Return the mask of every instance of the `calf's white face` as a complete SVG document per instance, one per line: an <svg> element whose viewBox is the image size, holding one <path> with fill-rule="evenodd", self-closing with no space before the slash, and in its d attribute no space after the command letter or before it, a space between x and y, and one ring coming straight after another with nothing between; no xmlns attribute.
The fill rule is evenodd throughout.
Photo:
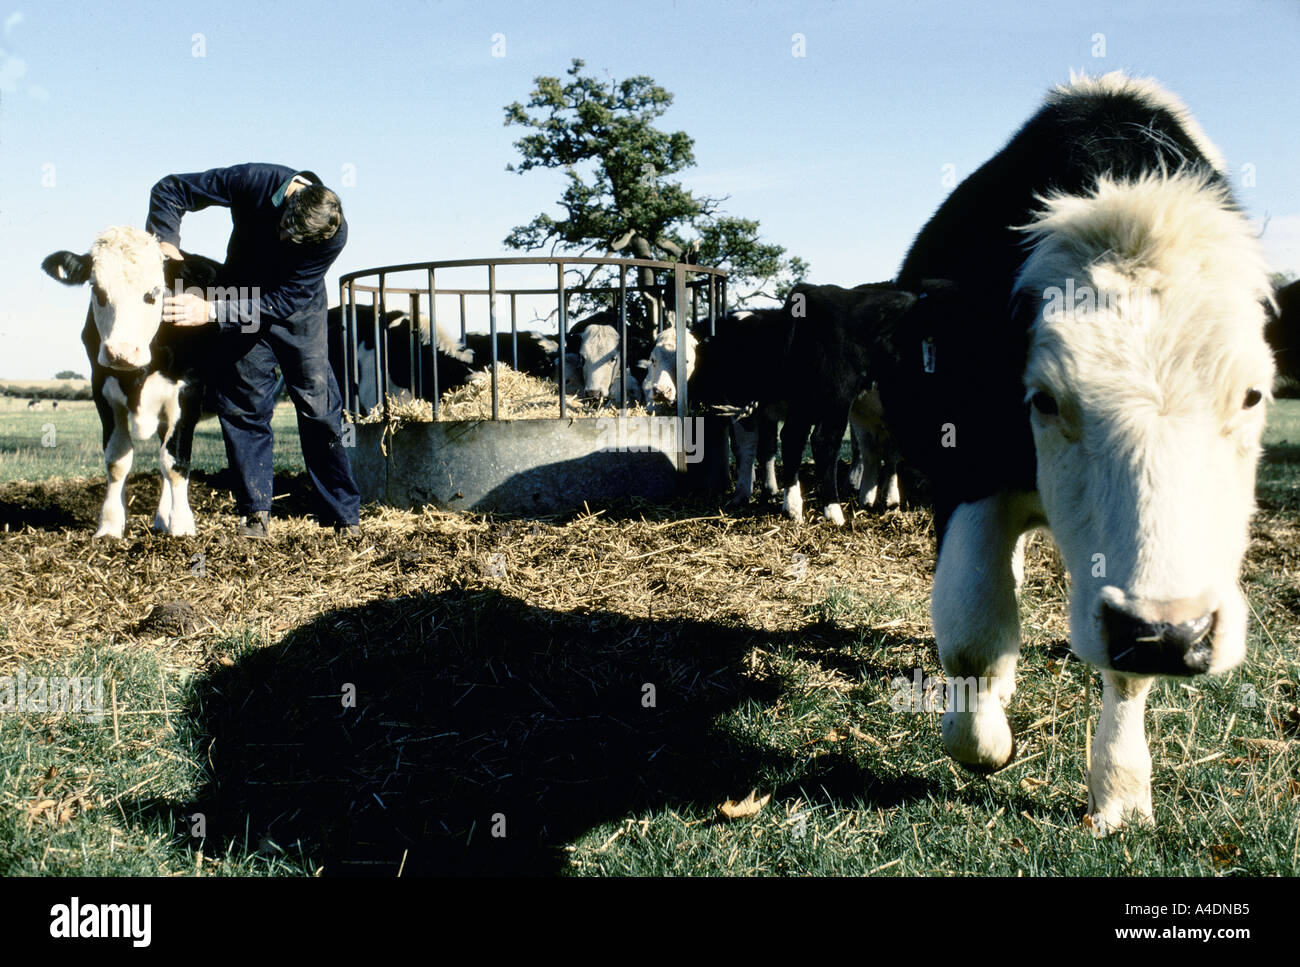
<svg viewBox="0 0 1300 967"><path fill-rule="evenodd" d="M603 399L609 397L619 361L619 334L613 327L604 325L591 325L582 331L580 338L580 353L583 376L583 390L581 395L585 398Z"/></svg>
<svg viewBox="0 0 1300 967"><path fill-rule="evenodd" d="M144 367L150 360L150 345L161 323L162 300L167 293L164 276L162 251L157 241L148 233L129 227L114 227L105 231L95 241L90 251L93 317L100 336L99 364L113 369L128 370Z"/></svg>
<svg viewBox="0 0 1300 967"><path fill-rule="evenodd" d="M643 385L646 400L657 404L670 405L676 402L676 380L677 348L675 328L668 328L658 335L650 356L648 372ZM686 373L688 380L694 371L697 341L688 331L686 342Z"/></svg>
<svg viewBox="0 0 1300 967"><path fill-rule="evenodd" d="M1194 179L1149 180L1133 188L1102 181L1093 200L1056 199L1029 229L1037 244L1018 281L1018 297L1044 300L1032 333L1024 384L1036 449L1039 498L1071 577L1071 647L1081 658L1099 667L1137 674L1187 675L1228 670L1244 657L1247 607L1237 582L1254 505L1255 472L1273 363L1262 335L1267 272L1244 218L1219 206ZM1090 250L1093 237L1109 240L1105 250ZM1147 228L1125 235L1127 224Z"/></svg>

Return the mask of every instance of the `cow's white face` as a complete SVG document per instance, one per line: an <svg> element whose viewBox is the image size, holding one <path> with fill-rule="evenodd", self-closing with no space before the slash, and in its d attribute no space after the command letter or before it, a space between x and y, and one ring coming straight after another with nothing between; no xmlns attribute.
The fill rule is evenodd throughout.
<svg viewBox="0 0 1300 967"><path fill-rule="evenodd" d="M602 325L591 325L582 331L580 338L580 353L583 376L583 398L603 399L609 396L619 361L619 334L613 327Z"/></svg>
<svg viewBox="0 0 1300 967"><path fill-rule="evenodd" d="M1260 298L1268 281L1252 246L1214 244L1214 232L1194 221L1196 213L1173 207L1165 223L1194 222L1176 231L1178 246L1134 239L1132 251L1091 253L1079 241L1089 233L1071 231L1074 213L1057 211L1061 236L1039 231L1040 243L1021 277L1020 298L1043 296L1043 311L1032 332L1024 383L1037 456L1037 480L1042 506L1071 576L1070 625L1074 653L1095 666L1140 674L1194 674L1228 670L1244 657L1247 607L1237 582L1254 505L1255 472L1273 370L1271 355L1262 335L1264 319Z"/></svg>
<svg viewBox="0 0 1300 967"><path fill-rule="evenodd" d="M643 386L646 401L669 406L676 402L676 371L677 353L675 328L668 328L659 334L652 350L647 374ZM694 336L688 332L686 342L686 373L688 380L694 371L697 342Z"/></svg>
<svg viewBox="0 0 1300 967"><path fill-rule="evenodd" d="M130 370L144 367L150 360L150 345L161 323L162 301L167 292L164 279L163 254L157 241L148 233L129 227L114 227L106 230L95 241L90 251L93 318L100 336L99 364L113 369Z"/></svg>

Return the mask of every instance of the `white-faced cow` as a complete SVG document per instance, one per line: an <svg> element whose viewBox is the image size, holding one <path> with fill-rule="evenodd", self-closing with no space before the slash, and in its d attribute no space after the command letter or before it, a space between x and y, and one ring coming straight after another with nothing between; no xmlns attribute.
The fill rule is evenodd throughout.
<svg viewBox="0 0 1300 967"><path fill-rule="evenodd" d="M619 333L612 325L597 324L584 327L579 336L578 362L581 368L582 384L579 395L582 399L599 402L624 398L628 404L639 403L644 399L640 382L633 367L620 364L622 358ZM624 381L621 386L619 380L620 373Z"/></svg>
<svg viewBox="0 0 1300 967"><path fill-rule="evenodd" d="M1244 659L1248 610L1238 580L1253 507L1255 471L1274 365L1262 333L1270 283L1259 243L1231 196L1221 156L1178 100L1153 82L1115 73L1058 87L1005 148L958 186L918 235L899 272L903 287L931 277L954 281L963 307L911 345L909 371L881 389L886 419L926 468L934 486L939 550L932 599L933 624L943 666L964 699L944 713L941 732L948 754L977 772L996 770L1012 761L1016 748L1004 709L1013 696L1020 639L1013 558L1020 537L1035 526L1050 527L1070 575L1070 638L1075 655L1102 670L1105 691L1089 769L1089 815L1099 833L1151 816L1151 761L1144 734L1144 703L1154 675L1188 676L1227 671ZM928 373L919 366L927 342Z"/></svg>
<svg viewBox="0 0 1300 967"><path fill-rule="evenodd" d="M676 329L674 325L658 333L650 352L649 363L643 385L644 397L648 403L661 407L669 407L676 403L677 345ZM685 370L688 382L694 372L698 339L688 330L686 334L686 347Z"/></svg>
<svg viewBox="0 0 1300 967"><path fill-rule="evenodd" d="M93 397L101 419L108 486L96 536L123 537L126 520L124 483L133 459L133 439L145 440L156 434L161 442L162 492L153 523L154 528L178 537L196 534L187 492L193 432L203 406L202 366L212 359L214 334L208 327L184 328L161 324L162 297L178 287L209 287L217 280L218 262L188 254L183 261L165 260L158 242L151 235L127 226L104 230L84 256L61 250L42 261L43 271L67 285L91 284L93 294L82 337L91 364Z"/></svg>

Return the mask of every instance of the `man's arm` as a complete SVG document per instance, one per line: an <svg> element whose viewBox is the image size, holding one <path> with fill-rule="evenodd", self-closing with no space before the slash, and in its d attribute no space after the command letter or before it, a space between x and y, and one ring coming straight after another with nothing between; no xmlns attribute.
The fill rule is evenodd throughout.
<svg viewBox="0 0 1300 967"><path fill-rule="evenodd" d="M163 243L179 248L181 219L185 213L202 210L214 205L229 207L240 197L260 198L269 188L274 191L280 171L272 166L256 164L242 164L229 167L211 169L201 172L169 175L159 180L151 189L148 215L145 228Z"/></svg>

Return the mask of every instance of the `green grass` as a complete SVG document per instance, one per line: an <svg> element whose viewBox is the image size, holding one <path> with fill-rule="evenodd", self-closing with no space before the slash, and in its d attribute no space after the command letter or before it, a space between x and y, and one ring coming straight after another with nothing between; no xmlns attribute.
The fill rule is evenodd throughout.
<svg viewBox="0 0 1300 967"><path fill-rule="evenodd" d="M100 476L104 473L101 423L92 401L60 401L57 409L52 409L47 399L39 411L27 410L25 401L0 397L0 483L19 480L45 480L72 477ZM293 405L287 401L277 405L272 424L275 440L274 461L277 470L300 471L303 466ZM195 432L193 455L193 469L214 473L226 467L226 458L219 422L214 418L201 422ZM158 472L158 446L154 443L137 441L132 472Z"/></svg>
<svg viewBox="0 0 1300 967"><path fill-rule="evenodd" d="M178 807L203 777L203 740L185 711L194 673L163 662L157 651L103 643L56 662L25 666L29 678L75 677L100 680L103 692L102 721L87 721L80 715L0 715L0 875L162 876L197 872L222 875L302 874L312 870L302 857L290 857L264 843L230 840L224 855L201 856L201 841L190 835L198 817ZM230 642L225 650L238 656L241 642ZM138 795L147 786L149 798Z"/></svg>

